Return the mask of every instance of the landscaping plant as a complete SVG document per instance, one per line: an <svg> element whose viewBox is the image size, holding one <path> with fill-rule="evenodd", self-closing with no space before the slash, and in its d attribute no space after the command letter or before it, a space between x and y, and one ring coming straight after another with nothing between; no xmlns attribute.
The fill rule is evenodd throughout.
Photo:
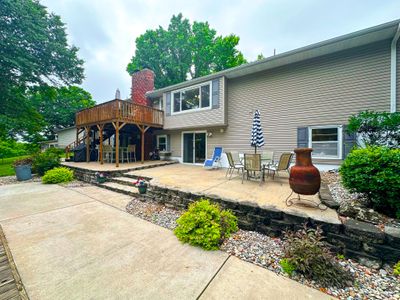
<svg viewBox="0 0 400 300"><path fill-rule="evenodd" d="M398 262L394 265L393 271L393 274L396 276L400 276L400 261Z"/></svg>
<svg viewBox="0 0 400 300"><path fill-rule="evenodd" d="M50 150L34 155L33 160L32 166L33 168L33 172L38 174L42 177L45 173L47 171L60 166L60 157L59 155L52 152L52 150L48 151Z"/></svg>
<svg viewBox="0 0 400 300"><path fill-rule="evenodd" d="M343 287L351 285L353 281L351 274L347 271L337 262L324 242L321 228L313 229L304 225L303 229L293 232L286 232L284 236L285 243L284 248L285 258L283 267L285 272L290 271L289 266L309 279L317 281L326 286L330 286Z"/></svg>
<svg viewBox="0 0 400 300"><path fill-rule="evenodd" d="M190 204L189 208L177 221L177 226L174 232L180 241L194 246L198 246L208 250L214 250L219 249L219 247L225 238L229 238L230 234L238 230L237 219L229 210L221 210L219 206L215 204L211 204L209 200L201 199L200 201Z"/></svg>
<svg viewBox="0 0 400 300"><path fill-rule="evenodd" d="M42 178L43 183L48 184L54 184L58 183L69 182L73 180L74 179L73 172L73 171L65 167L60 167L50 170L46 171L45 175Z"/></svg>
<svg viewBox="0 0 400 300"><path fill-rule="evenodd" d="M385 112L380 112L364 111L350 117L347 129L348 133L357 133L366 145L379 146L386 146L390 148L400 148L400 113L398 112L391 113Z"/></svg>
<svg viewBox="0 0 400 300"><path fill-rule="evenodd" d="M296 268L292 263L291 264L287 258L284 258L280 260L279 263L280 264L283 271L291 277L293 273L296 269Z"/></svg>
<svg viewBox="0 0 400 300"><path fill-rule="evenodd" d="M347 157L339 169L343 185L351 192L363 193L371 202L373 208L380 212L384 213L389 216L400 218L400 203L399 199L400 191L400 149L391 149L387 147L379 146L370 147L353 150Z"/></svg>

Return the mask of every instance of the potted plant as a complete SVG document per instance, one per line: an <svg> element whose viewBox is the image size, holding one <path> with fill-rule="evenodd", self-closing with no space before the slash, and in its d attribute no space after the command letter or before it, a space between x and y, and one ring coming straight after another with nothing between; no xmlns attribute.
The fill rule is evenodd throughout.
<svg viewBox="0 0 400 300"><path fill-rule="evenodd" d="M137 186L139 193L140 194L145 194L147 191L148 183L142 178L138 178L138 180L137 181L133 183L136 188Z"/></svg>
<svg viewBox="0 0 400 300"><path fill-rule="evenodd" d="M17 180L19 181L23 181L28 180L32 178L32 159L30 158L24 158L26 159L21 159L14 161L13 166L16 173Z"/></svg>
<svg viewBox="0 0 400 300"><path fill-rule="evenodd" d="M105 174L101 172L96 172L95 175L96 175L96 179L97 183L103 183L107 181L107 178Z"/></svg>

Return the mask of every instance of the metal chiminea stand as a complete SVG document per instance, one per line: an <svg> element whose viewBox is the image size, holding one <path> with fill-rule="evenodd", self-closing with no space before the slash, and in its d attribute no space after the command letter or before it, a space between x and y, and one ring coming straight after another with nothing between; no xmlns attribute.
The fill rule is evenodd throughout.
<svg viewBox="0 0 400 300"><path fill-rule="evenodd" d="M291 168L290 171L289 183L292 191L285 201L287 206L300 205L308 207L317 208L321 210L326 210L327 206L323 204L310 199L301 198L300 194L301 195L314 195L318 193L320 188L321 180L320 174L318 169L312 164L311 156L312 148L298 148L293 151L296 153L296 165ZM293 193L297 193L297 197L292 197Z"/></svg>

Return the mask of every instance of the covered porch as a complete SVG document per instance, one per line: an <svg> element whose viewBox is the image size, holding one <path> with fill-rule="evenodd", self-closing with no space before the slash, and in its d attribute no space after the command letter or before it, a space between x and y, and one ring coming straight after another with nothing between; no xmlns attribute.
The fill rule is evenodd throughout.
<svg viewBox="0 0 400 300"><path fill-rule="evenodd" d="M163 111L148 106L136 104L125 100L116 99L111 101L100 104L94 107L82 110L76 113L76 140L66 148L67 160L71 151L78 149L84 150L85 158L86 163L90 163L103 165L106 162L111 163L115 163L115 167L119 169L120 163L133 163L140 160L142 164L149 158L149 152L153 151L153 129L163 128L164 115ZM75 158L75 162L82 161Z"/></svg>

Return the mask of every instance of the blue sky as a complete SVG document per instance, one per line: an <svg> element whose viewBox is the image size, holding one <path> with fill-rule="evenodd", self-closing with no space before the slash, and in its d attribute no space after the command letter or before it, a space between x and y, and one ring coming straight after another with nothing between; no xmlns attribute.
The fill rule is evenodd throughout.
<svg viewBox="0 0 400 300"><path fill-rule="evenodd" d="M286 0L238 0L222 1L210 0L193 1L131 0L42 0L41 3L51 11L59 15L66 24L70 42L79 48L79 56L85 60L85 78L82 87L89 91L98 103L113 99L118 87L123 98L130 97L130 77L126 71L126 67L135 50L135 39L147 29L167 26L172 15L180 12L192 21L208 21L218 34L225 35L233 33L240 37L239 49L249 61L255 60L257 54L262 53L267 57L273 54L274 49L280 53L400 18L400 0L380 0L337 0L333 1L317 0L290 1Z"/></svg>

